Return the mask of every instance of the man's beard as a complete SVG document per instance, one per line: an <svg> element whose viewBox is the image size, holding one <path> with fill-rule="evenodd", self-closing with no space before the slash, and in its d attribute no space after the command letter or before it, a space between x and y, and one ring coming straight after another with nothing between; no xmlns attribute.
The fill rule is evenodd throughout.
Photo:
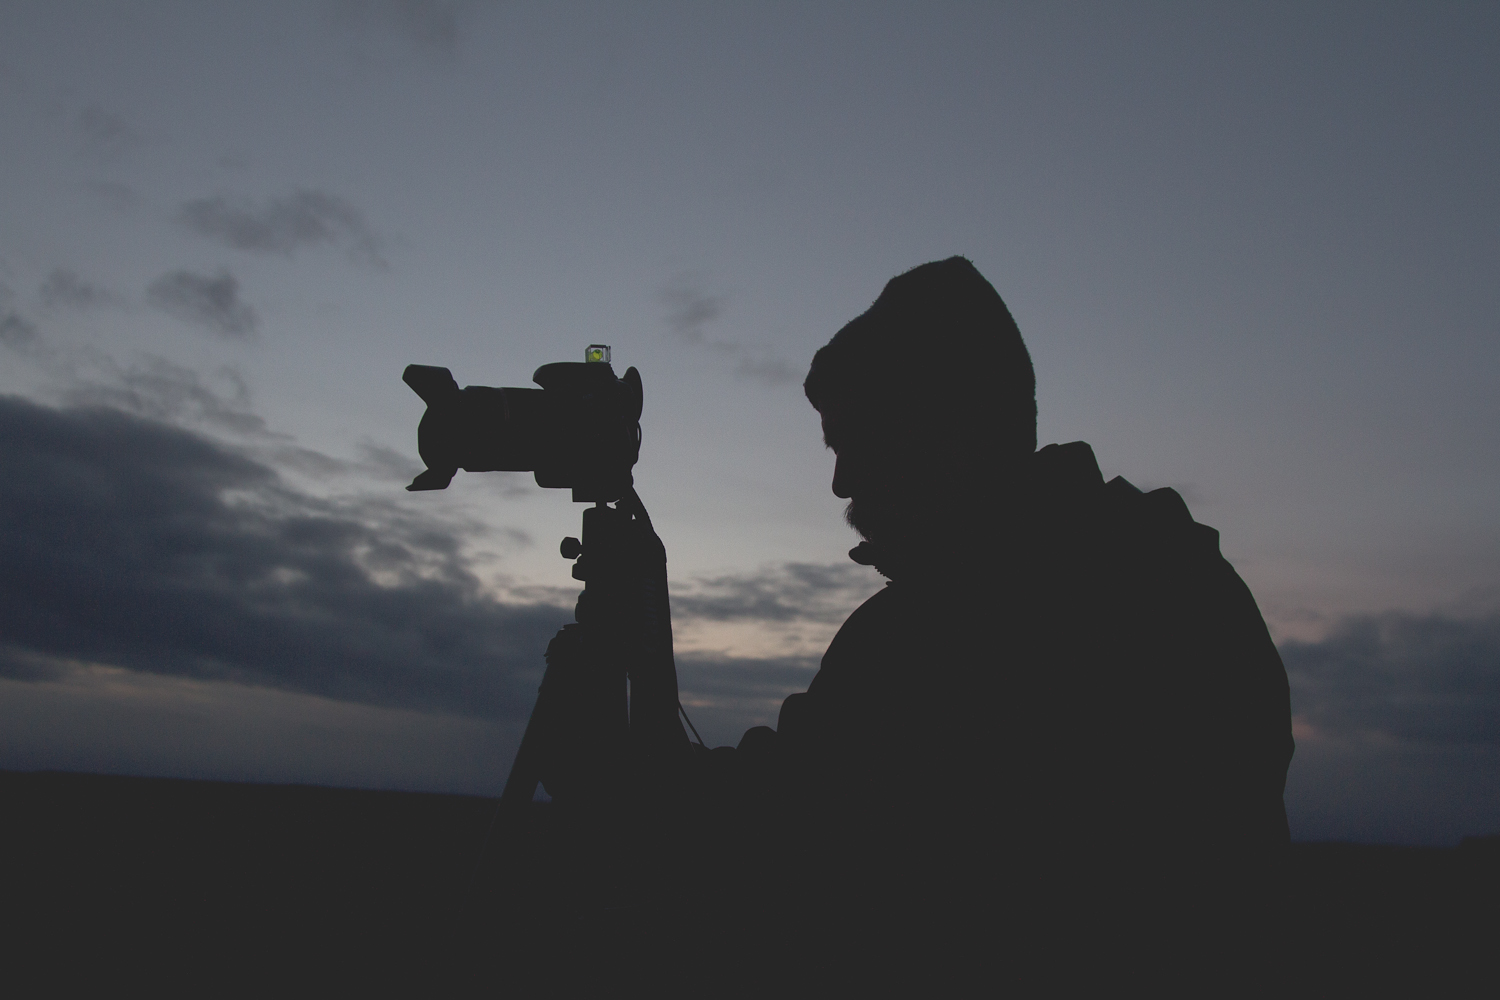
<svg viewBox="0 0 1500 1000"><path fill-rule="evenodd" d="M858 532L863 539L876 546L887 547L898 546L910 530L910 513L896 497L883 496L877 497L851 498L845 509L844 516L847 523Z"/></svg>

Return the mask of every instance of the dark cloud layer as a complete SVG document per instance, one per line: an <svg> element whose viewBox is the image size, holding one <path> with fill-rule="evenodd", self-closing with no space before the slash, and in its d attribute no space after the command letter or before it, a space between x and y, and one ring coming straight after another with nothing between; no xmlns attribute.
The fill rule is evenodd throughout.
<svg viewBox="0 0 1500 1000"><path fill-rule="evenodd" d="M54 673L68 661L96 662L148 673L237 681L365 703L439 710L498 719L523 719L533 699L546 641L570 614L553 606L504 606L486 595L460 550L463 536L478 527L418 518L380 501L330 503L292 491L267 466L189 432L105 408L54 410L11 397L0 397L0 458L6 469L0 500L0 675L34 678Z"/></svg>
<svg viewBox="0 0 1500 1000"><path fill-rule="evenodd" d="M1345 736L1371 737L1422 746L1500 746L1500 615L1466 619L1393 613L1348 619L1327 638L1317 643L1289 642L1280 647L1292 687L1294 712L1320 731Z"/></svg>
<svg viewBox="0 0 1500 1000"><path fill-rule="evenodd" d="M227 270L211 276L178 269L162 276L150 284L147 290L147 300L153 305L179 319L205 327L224 336L243 337L252 334L259 324L258 316L252 307L240 298L238 281Z"/></svg>
<svg viewBox="0 0 1500 1000"><path fill-rule="evenodd" d="M361 212L348 201L321 191L300 190L285 198L275 199L260 207L246 201L234 203L221 196L188 201L181 206L178 220L190 230L235 249L290 256L300 249L326 244L345 247L351 258L360 263L383 267L386 263L380 254L380 241L367 225Z"/></svg>

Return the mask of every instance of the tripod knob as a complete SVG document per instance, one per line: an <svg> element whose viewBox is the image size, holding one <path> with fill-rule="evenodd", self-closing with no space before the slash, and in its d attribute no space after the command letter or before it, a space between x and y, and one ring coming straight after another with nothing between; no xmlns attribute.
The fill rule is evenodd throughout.
<svg viewBox="0 0 1500 1000"><path fill-rule="evenodd" d="M581 542L577 538L569 536L564 538L560 545L560 552L563 558L571 560L577 558L582 552L582 547Z"/></svg>

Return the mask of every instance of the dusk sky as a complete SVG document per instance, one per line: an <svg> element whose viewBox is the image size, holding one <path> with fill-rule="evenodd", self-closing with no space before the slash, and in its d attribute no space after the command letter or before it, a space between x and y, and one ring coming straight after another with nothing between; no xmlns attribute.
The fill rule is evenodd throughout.
<svg viewBox="0 0 1500 1000"><path fill-rule="evenodd" d="M1254 592L1290 671L1297 750L1286 794L1294 838L1437 844L1500 828L1500 7L1494 4L960 4L84 3L0 1L0 766L497 794L541 676L541 652L577 596L556 542L577 532L581 508L519 473L461 474L447 492L408 494L423 403L399 381L409 362L449 366L460 384L528 385L534 369L602 341L646 383L638 489L668 547L683 701L709 744L731 743L809 681L833 631L883 581L844 556L855 540L828 485L834 464L799 386L814 351L904 269L958 253L971 258L1009 304L1036 363L1040 443L1088 440L1106 476L1178 489ZM983 498L952 498L954 543L986 526Z"/></svg>

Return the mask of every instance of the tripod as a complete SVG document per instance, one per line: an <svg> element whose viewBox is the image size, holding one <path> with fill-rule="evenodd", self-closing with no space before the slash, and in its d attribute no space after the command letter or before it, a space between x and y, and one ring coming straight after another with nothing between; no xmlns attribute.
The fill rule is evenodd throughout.
<svg viewBox="0 0 1500 1000"><path fill-rule="evenodd" d="M621 796L657 782L689 749L681 721L667 590L665 549L633 488L612 507L602 500L582 513L582 540L566 537L559 548L564 558L576 559L571 575L585 583L575 610L576 622L559 630L546 651L547 669L484 846L486 857L519 825L542 779L556 786L570 803L605 808Z"/></svg>

